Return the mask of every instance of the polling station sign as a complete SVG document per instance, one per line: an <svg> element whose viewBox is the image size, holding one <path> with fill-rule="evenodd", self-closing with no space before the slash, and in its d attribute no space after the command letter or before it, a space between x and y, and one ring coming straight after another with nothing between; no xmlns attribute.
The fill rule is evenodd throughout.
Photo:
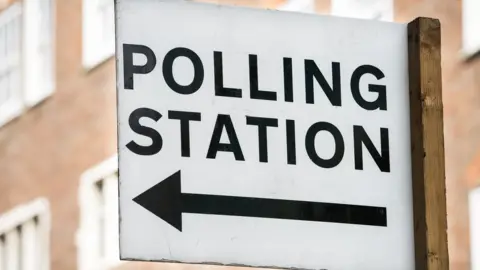
<svg viewBox="0 0 480 270"><path fill-rule="evenodd" d="M141 1L116 0L116 57L117 63L120 232L120 255L122 259L287 268L328 269L414 269L414 244L407 34L406 25L393 23L176 1L145 0Z"/></svg>

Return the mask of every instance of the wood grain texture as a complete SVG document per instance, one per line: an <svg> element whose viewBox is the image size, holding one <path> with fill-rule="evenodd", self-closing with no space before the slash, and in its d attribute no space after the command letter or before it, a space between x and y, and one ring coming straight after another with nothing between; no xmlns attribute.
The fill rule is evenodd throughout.
<svg viewBox="0 0 480 270"><path fill-rule="evenodd" d="M446 199L445 176L444 142L441 65L441 29L439 20L428 18L418 18L408 24L409 84L410 104L411 142L412 166L412 176L415 248L415 260L416 270L449 270L449 264L447 238Z"/></svg>

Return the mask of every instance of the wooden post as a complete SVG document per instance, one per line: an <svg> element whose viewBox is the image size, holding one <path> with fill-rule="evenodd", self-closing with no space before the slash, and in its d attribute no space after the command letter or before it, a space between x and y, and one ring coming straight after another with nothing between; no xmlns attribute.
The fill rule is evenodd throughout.
<svg viewBox="0 0 480 270"><path fill-rule="evenodd" d="M428 18L418 18L408 24L409 84L410 104L411 142L414 225L415 259L416 270L449 270L449 263L447 241L446 198L444 147L443 122L442 87L441 66L441 32L439 20Z"/></svg>

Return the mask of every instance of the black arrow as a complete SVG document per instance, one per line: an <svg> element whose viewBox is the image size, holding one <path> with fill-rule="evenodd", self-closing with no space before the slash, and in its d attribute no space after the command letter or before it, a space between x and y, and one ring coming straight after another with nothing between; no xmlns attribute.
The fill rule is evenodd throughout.
<svg viewBox="0 0 480 270"><path fill-rule="evenodd" d="M180 170L133 199L137 203L149 211L182 232L182 213L237 216L284 219L308 221L341 223L378 226L387 226L386 207L379 207L304 201L283 200L259 198L212 195L181 193L181 175Z"/></svg>

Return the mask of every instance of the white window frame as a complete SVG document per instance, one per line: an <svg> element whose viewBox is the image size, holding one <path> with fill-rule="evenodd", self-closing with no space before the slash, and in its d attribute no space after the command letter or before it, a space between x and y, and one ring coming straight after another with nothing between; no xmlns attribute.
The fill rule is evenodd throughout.
<svg viewBox="0 0 480 270"><path fill-rule="evenodd" d="M315 5L315 0L286 0L285 2L280 5L277 9L279 10L286 11L291 11L307 13L314 13L316 12Z"/></svg>
<svg viewBox="0 0 480 270"><path fill-rule="evenodd" d="M93 68L104 62L114 56L115 52L115 37L114 20L115 22L114 13L114 0L82 0L82 42L83 46L82 53L82 61L84 68L88 70ZM111 28L109 34L112 38L103 41L105 35L102 31L102 28L106 26L102 21L101 14L99 10L100 6L104 6L109 3L111 6L107 5L111 13Z"/></svg>
<svg viewBox="0 0 480 270"><path fill-rule="evenodd" d="M469 58L474 56L480 54L480 36L479 32L480 26L480 18L479 14L480 10L480 0L462 0L462 47L461 51L464 58Z"/></svg>
<svg viewBox="0 0 480 270"><path fill-rule="evenodd" d="M23 71L24 90L23 88L25 106L31 107L41 102L48 97L54 92L55 84L55 50L56 0L23 0L23 65L24 73ZM41 28L44 23L42 15L39 11L43 9L41 5L47 3L50 5L49 15L48 20L50 29L43 29ZM42 55L40 51L49 54L48 60ZM46 71L48 71L47 76L44 76ZM42 33L42 31L49 31ZM46 35L48 32L50 36Z"/></svg>
<svg viewBox="0 0 480 270"><path fill-rule="evenodd" d="M480 270L480 186L470 191L469 196L469 211L470 243L471 265L471 270Z"/></svg>
<svg viewBox="0 0 480 270"><path fill-rule="evenodd" d="M118 158L116 154L83 173L80 180L79 196L80 214L80 225L76 235L76 239L78 250L78 270L106 270L115 268L125 262L120 260L118 252L113 252L108 256L102 258L99 254L102 252L98 244L100 241L107 244L108 250L119 250L118 206L118 177L113 177L118 171ZM109 187L110 194L114 193L113 197L115 202L107 204L107 212L101 213L96 202L98 202L97 185L98 181L105 181ZM110 215L105 219L107 223L106 228L101 228L96 217L97 213ZM99 231L108 232L104 236ZM110 184L115 181L114 185Z"/></svg>
<svg viewBox="0 0 480 270"><path fill-rule="evenodd" d="M4 234L16 229L19 226L26 226L35 218L37 218L39 232L38 237L40 237L39 241L33 243L42 245L37 249L42 253L36 257L40 260L40 264L33 264L35 261L30 258L23 258L22 263L26 266L21 269L50 270L50 244L51 222L50 206L48 200L45 198L39 198L29 202L18 206L0 215L0 234ZM31 243L25 242L19 242L24 248L28 247L32 248ZM28 241L22 238L23 241Z"/></svg>
<svg viewBox="0 0 480 270"><path fill-rule="evenodd" d="M17 89L13 89L8 100L1 104L0 105L0 126L10 121L16 117L22 112L23 106L21 97L22 81L22 61L21 48L18 53L14 54L7 55L5 59L1 59L2 61L9 62L17 62L18 68L20 69L18 81ZM9 7L0 13L0 24L5 24L10 21L15 17L19 17L19 23L23 23L22 20L22 4L18 2L13 4ZM21 45L22 37L22 27L20 24L18 36L19 42Z"/></svg>
<svg viewBox="0 0 480 270"><path fill-rule="evenodd" d="M18 59L20 67L19 82L18 89L13 90L13 98L9 101L0 105L0 127L19 116L28 108L34 106L50 96L54 92L55 84L55 50L56 0L25 0L15 2L6 9L0 12L0 22L6 19L13 14L21 17L20 20L21 26L19 35L20 43L20 51L18 56L11 56ZM45 3L49 4L49 13L45 18L39 11ZM43 27L46 19L48 29ZM40 49L48 56L43 55Z"/></svg>
<svg viewBox="0 0 480 270"><path fill-rule="evenodd" d="M365 19L387 21L394 21L394 0L331 0L331 15L336 16Z"/></svg>

